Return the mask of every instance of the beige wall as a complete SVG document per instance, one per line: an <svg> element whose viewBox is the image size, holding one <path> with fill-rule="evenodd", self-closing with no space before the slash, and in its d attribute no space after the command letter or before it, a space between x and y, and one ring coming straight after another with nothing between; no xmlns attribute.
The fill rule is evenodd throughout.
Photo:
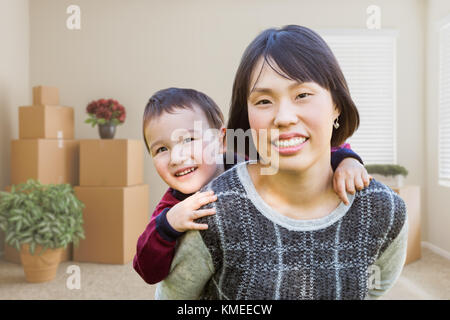
<svg viewBox="0 0 450 320"><path fill-rule="evenodd" d="M438 89L439 67L438 65L439 57L438 34L436 24L446 17L450 17L450 2L447 0L430 0L428 3L427 26L427 39L426 48L427 52L426 67L426 88L427 92L426 107L426 146L424 150L426 155L426 195L428 200L426 208L427 218L424 226L424 230L427 236L426 240L432 244L450 253L450 188L438 185L438 104L439 94Z"/></svg>
<svg viewBox="0 0 450 320"><path fill-rule="evenodd" d="M424 47L426 4L425 0L370 1L360 0L338 1L332 0L314 1L234 0L222 1L200 0L170 0L166 1L148 0L76 0L81 9L81 30L73 31L66 29L66 8L74 1L62 0L32 0L30 4L30 85L45 84L60 87L61 104L75 107L76 138L98 138L97 131L84 123L86 104L93 99L111 97L117 99L127 108L128 116L126 123L118 129L117 138L141 139L141 119L144 106L152 93L159 89L170 86L191 87L205 92L215 99L227 116L233 77L243 51L252 39L265 28L290 24L299 24L318 29L335 28L365 28L366 8L373 3L382 8L382 28L399 30L397 59L398 63L397 97L398 101L398 161L411 172L406 182L424 186L425 181L424 88ZM153 208L166 188L153 169L150 157L145 155L145 180L150 186L150 203ZM17 136L17 128L10 127L7 134ZM12 119L8 125L16 125L16 119ZM9 142L2 142L2 150L8 149L3 146ZM13 106L25 103L18 100ZM8 170L7 165L2 165L3 171Z"/></svg>
<svg viewBox="0 0 450 320"><path fill-rule="evenodd" d="M10 140L18 137L18 124L17 106L22 105L29 102L30 98L29 71L29 9L28 0L0 0L0 37L1 41L0 60L0 189L2 189L10 183ZM0 230L0 252L3 251L3 234Z"/></svg>

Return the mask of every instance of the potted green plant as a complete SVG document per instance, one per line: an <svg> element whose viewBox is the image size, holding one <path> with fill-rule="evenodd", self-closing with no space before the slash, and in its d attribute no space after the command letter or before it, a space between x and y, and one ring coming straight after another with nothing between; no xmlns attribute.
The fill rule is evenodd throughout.
<svg viewBox="0 0 450 320"><path fill-rule="evenodd" d="M62 251L72 242L77 245L80 238L84 238L83 220L82 211L84 204L77 199L72 188L69 184L57 184L43 185L38 181L30 179L25 184L13 185L10 192L0 192L0 227L6 234L5 242L19 250L27 282L43 282L52 280L55 276L61 257Z"/></svg>
<svg viewBox="0 0 450 320"><path fill-rule="evenodd" d="M373 178L387 185L392 188L399 188L403 186L404 182L404 178L407 177L408 173L407 169L400 165L390 164L373 164L371 165L366 165L365 167L369 174L371 174Z"/></svg>
<svg viewBox="0 0 450 320"><path fill-rule="evenodd" d="M117 100L111 99L99 99L89 103L86 108L86 113L87 111L89 117L85 121L85 123L89 123L93 127L98 124L99 134L102 139L112 139L115 134L116 126L124 123L126 116L126 111L124 107Z"/></svg>

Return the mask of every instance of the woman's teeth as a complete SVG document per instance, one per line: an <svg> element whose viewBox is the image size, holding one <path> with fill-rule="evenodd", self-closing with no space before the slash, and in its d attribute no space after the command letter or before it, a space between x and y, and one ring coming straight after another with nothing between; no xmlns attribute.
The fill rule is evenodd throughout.
<svg viewBox="0 0 450 320"><path fill-rule="evenodd" d="M307 140L307 138L301 137L294 137L294 138L282 140L276 140L274 144L279 148L282 148L295 146L299 145L303 143Z"/></svg>
<svg viewBox="0 0 450 320"><path fill-rule="evenodd" d="M179 173L175 174L175 176L180 177L178 176L183 176L187 174L196 170L198 168L189 168L191 169L187 169Z"/></svg>

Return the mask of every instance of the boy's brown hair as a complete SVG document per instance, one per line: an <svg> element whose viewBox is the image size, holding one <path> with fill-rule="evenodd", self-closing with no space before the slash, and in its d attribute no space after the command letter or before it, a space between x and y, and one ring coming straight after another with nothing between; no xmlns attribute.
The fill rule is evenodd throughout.
<svg viewBox="0 0 450 320"><path fill-rule="evenodd" d="M224 125L224 118L220 109L214 101L210 97L203 93L192 89L170 87L157 92L150 98L144 110L143 123L143 136L147 150L150 152L147 140L145 134L145 129L151 119L160 116L163 112L173 113L176 108L184 108L193 110L194 106L198 106L203 111L207 118L211 127L219 129Z"/></svg>

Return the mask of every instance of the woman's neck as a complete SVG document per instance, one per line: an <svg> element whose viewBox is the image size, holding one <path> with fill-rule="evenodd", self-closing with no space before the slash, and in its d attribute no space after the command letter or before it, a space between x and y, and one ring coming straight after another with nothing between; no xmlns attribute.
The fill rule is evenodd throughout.
<svg viewBox="0 0 450 320"><path fill-rule="evenodd" d="M333 189L332 182L333 172L330 163L330 157L324 156L312 166L302 171L289 171L279 170L275 175L260 175L261 170L264 166L259 163L248 166L249 173L256 188L261 197L272 207L282 214L298 219L310 219L319 218L326 215L335 209L339 203L339 199Z"/></svg>

